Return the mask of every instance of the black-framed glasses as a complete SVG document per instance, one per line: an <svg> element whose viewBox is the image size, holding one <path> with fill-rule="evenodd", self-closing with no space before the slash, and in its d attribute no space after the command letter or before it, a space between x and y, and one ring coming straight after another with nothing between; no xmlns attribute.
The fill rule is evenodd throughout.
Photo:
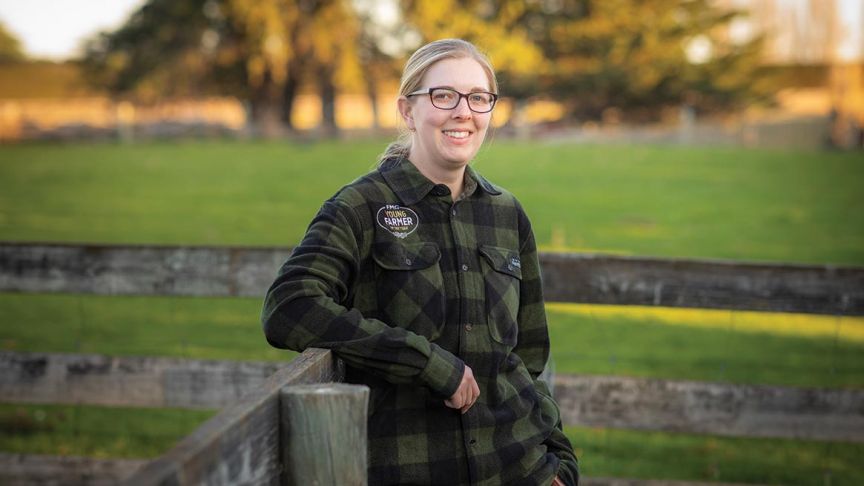
<svg viewBox="0 0 864 486"><path fill-rule="evenodd" d="M489 92L480 91L468 93L462 93L450 88L440 87L434 87L424 90L420 90L406 95L406 97L428 94L430 98L431 103L437 108L445 110L452 110L456 108L460 102L462 98L466 98L469 109L476 113L487 113L492 111L498 98L497 94Z"/></svg>

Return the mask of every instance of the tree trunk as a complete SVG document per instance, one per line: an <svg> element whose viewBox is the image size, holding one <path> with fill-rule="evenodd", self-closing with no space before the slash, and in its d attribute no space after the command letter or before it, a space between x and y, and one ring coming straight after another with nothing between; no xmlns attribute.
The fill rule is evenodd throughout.
<svg viewBox="0 0 864 486"><path fill-rule="evenodd" d="M288 76L282 91L280 118L283 124L284 128L290 131L294 129L292 121L292 116L297 93L299 86L299 80L296 74L297 70L292 66L288 70Z"/></svg>
<svg viewBox="0 0 864 486"><path fill-rule="evenodd" d="M336 89L333 81L334 71L333 66L321 66L319 70L319 93L321 100L322 117L321 120L321 130L323 135L327 137L335 137L338 133L338 129L335 118L335 107Z"/></svg>
<svg viewBox="0 0 864 486"><path fill-rule="evenodd" d="M271 138L277 138L285 135L285 131L280 114L280 95L279 90L268 72L265 77L260 86L254 89L250 102L251 112L251 132L254 137Z"/></svg>

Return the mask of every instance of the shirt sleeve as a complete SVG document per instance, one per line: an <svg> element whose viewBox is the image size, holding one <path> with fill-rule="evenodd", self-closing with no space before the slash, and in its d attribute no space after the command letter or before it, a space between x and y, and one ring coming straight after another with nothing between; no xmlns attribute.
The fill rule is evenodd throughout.
<svg viewBox="0 0 864 486"><path fill-rule="evenodd" d="M459 386L465 365L463 361L424 337L405 329L392 327L379 320L365 317L356 309L343 306L357 277L361 255L362 227L353 209L340 201L331 199L325 203L310 225L302 241L283 265L265 297L261 318L265 335L269 343L275 347L302 351L308 347L317 347L331 350L346 363L396 384L414 384L427 387L440 398L449 398Z"/></svg>
<svg viewBox="0 0 864 486"><path fill-rule="evenodd" d="M553 424L550 434L544 443L550 451L560 459L558 477L568 485L577 485L579 476L578 463L571 443L563 432L559 409L545 383L539 379L549 359L550 345L543 294L538 251L529 220L520 207L519 213L520 239L520 258L522 266L522 281L520 291L520 304L518 316L518 341L514 351L523 361L534 382L534 388L540 399L541 409L546 423Z"/></svg>

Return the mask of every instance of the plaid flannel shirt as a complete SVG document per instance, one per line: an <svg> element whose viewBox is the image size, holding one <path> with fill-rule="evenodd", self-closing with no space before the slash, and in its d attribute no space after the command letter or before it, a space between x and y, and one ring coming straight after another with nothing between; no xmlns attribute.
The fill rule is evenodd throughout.
<svg viewBox="0 0 864 486"><path fill-rule="evenodd" d="M468 166L463 195L454 204L448 187L429 181L406 159L394 159L347 186L325 202L267 293L262 316L266 337L273 346L301 351L308 347L329 348L346 363L346 381L370 386L369 423L369 485L398 484L549 485L556 474L567 484L577 484L578 470L572 447L562 431L558 409L545 384L538 380L549 356L549 342L535 240L527 217L515 197L488 182ZM464 414L443 405L458 387L466 364L471 367L480 389L479 400Z"/></svg>

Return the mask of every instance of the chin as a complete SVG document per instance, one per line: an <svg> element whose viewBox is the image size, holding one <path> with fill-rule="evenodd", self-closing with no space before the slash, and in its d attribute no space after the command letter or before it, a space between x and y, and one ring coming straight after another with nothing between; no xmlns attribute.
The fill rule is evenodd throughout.
<svg viewBox="0 0 864 486"><path fill-rule="evenodd" d="M449 164L456 166L462 166L466 165L471 162L477 154L477 150L471 150L470 152L466 151L466 152L442 154L442 159Z"/></svg>

